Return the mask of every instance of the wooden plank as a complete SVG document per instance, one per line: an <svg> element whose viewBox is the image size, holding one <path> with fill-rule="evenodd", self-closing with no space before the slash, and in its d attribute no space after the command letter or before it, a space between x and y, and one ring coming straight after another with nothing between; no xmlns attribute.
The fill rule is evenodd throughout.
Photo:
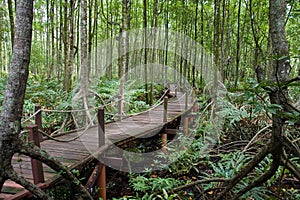
<svg viewBox="0 0 300 200"><path fill-rule="evenodd" d="M177 92L177 98L174 98L168 102L168 115L167 122L163 124L163 104L154 109L139 115L128 117L119 122L113 123L106 124L106 138L114 142L123 143L136 139L138 137L144 137L160 131L164 128L166 124L186 113L189 110L184 110L185 102L185 96L183 93ZM70 142L58 142L51 140L46 140L41 143L41 148L46 150L50 155L55 157L65 165L69 165L71 169L82 165L93 158L93 157L86 148L84 143L95 145L98 141L97 126L96 126L86 131L86 137L82 137ZM18 157L14 155L13 162L13 167L20 173L28 178L32 175L30 162L30 158L23 156ZM44 165L45 177L47 184L54 184L61 177L55 173L52 169ZM58 138L68 140L77 137L80 131L76 131L67 135L63 135ZM177 130L164 129L168 133L176 134ZM105 145L103 149L107 148L109 145ZM22 162L18 162L19 158L21 158ZM120 162L117 158L116 162ZM190 107L193 104L189 103Z"/></svg>
<svg viewBox="0 0 300 200"><path fill-rule="evenodd" d="M12 194L0 193L0 200L3 200L1 199L5 200L10 198L14 196L14 194Z"/></svg>

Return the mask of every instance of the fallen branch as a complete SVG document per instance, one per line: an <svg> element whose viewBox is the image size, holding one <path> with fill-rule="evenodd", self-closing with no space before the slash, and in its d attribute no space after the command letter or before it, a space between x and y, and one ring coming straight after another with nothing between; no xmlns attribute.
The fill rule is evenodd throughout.
<svg viewBox="0 0 300 200"><path fill-rule="evenodd" d="M246 152L249 147L258 136L259 135L264 131L270 127L273 126L269 124L269 125L265 127L258 131L252 139L251 139L242 152Z"/></svg>
<svg viewBox="0 0 300 200"><path fill-rule="evenodd" d="M230 180L228 185L226 187L219 195L216 200L221 200L225 195L228 192L241 180L257 166L270 152L270 143L267 144L267 145L263 147L249 163L240 171Z"/></svg>
<svg viewBox="0 0 300 200"><path fill-rule="evenodd" d="M230 180L231 179L221 178L215 178L211 179L208 179L195 181L191 183L184 185L178 187L171 190L171 192L176 193L174 192L179 191L187 188L192 187L199 184L209 183L214 182L226 182Z"/></svg>
<svg viewBox="0 0 300 200"><path fill-rule="evenodd" d="M295 82L300 81L300 76L298 76L296 77L292 79L291 79L285 83L284 83L283 87L288 87L291 83Z"/></svg>
<svg viewBox="0 0 300 200"><path fill-rule="evenodd" d="M251 189L260 185L266 181L273 176L276 172L278 168L280 163L275 161L275 159L274 159L269 170L266 172L253 182L242 189L234 196L232 200L236 200L237 199L242 195L251 190Z"/></svg>
<svg viewBox="0 0 300 200"><path fill-rule="evenodd" d="M50 167L54 170L58 172L62 172L61 175L66 179L73 183L75 188L81 195L83 199L88 200L88 199L93 200L92 196L89 193L76 177L63 165L54 158L50 156L46 151L42 153L40 149L36 146L22 145L22 147L18 152L25 155L38 160L42 162Z"/></svg>
<svg viewBox="0 0 300 200"><path fill-rule="evenodd" d="M42 191L39 187L25 179L24 177L18 175L14 169L9 169L7 173L9 177L9 179L21 185L26 189L36 196L40 199L48 200L52 200L51 199L43 190Z"/></svg>
<svg viewBox="0 0 300 200"><path fill-rule="evenodd" d="M285 147L289 149L296 155L300 158L300 151L298 147L299 146L297 146L285 135L283 135L282 138L282 142Z"/></svg>
<svg viewBox="0 0 300 200"><path fill-rule="evenodd" d="M288 159L287 155L283 155L281 158L281 161L282 165L286 163L286 167L299 181L300 179L300 169L292 162Z"/></svg>

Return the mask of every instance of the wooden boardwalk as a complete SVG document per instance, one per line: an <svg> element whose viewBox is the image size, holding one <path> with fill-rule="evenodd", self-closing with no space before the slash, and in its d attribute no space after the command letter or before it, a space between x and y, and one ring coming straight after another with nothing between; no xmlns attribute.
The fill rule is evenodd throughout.
<svg viewBox="0 0 300 200"><path fill-rule="evenodd" d="M105 139L107 144L125 141L131 138L143 137L156 134L163 129L166 124L181 116L184 112L192 107L193 103L191 97L186 98L182 92L178 92L176 97L169 99L167 113L167 121L163 120L164 105L160 105L154 108L140 114L131 116L116 122L110 123L105 125ZM59 142L51 140L46 140L41 143L41 148L56 158L62 163L71 169L77 166L84 164L93 152L97 151L98 147L98 127L92 127L85 132L80 138L70 142ZM13 166L16 171L30 181L33 182L33 178L31 164L31 159L25 156L15 155L13 159ZM21 186L11 181L6 181L0 195L0 199L14 199L14 193L24 190ZM45 182L51 185L58 177L57 173L47 166L43 164ZM81 133L77 132L58 137L60 139L67 140L75 137Z"/></svg>

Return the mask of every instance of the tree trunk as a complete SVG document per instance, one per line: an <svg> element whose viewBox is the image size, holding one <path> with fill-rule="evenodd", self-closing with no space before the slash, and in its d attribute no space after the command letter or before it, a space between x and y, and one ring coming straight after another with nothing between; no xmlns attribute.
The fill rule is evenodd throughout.
<svg viewBox="0 0 300 200"><path fill-rule="evenodd" d="M30 53L31 49L32 31L33 9L33 0L19 0L17 3L16 13L15 32L14 44L12 57L10 66L10 70L5 92L2 110L0 118L0 175L0 191L5 180L9 178L9 174L12 170L11 160L14 154L19 147L20 143L21 119L23 111L23 106L27 80L29 72Z"/></svg>
<svg viewBox="0 0 300 200"><path fill-rule="evenodd" d="M129 18L128 13L130 6L130 0L122 0L122 20L120 37L119 44L119 76L120 80L119 93L121 98L118 110L119 118L123 113L123 106L124 90L126 75L126 68L128 71L128 49L129 45L128 40L128 34L127 29L128 31Z"/></svg>
<svg viewBox="0 0 300 200"><path fill-rule="evenodd" d="M66 91L71 91L72 87L72 76L74 69L74 49L75 43L74 32L75 10L76 0L70 0L71 9L70 12L70 28L69 33L70 31L69 38L70 43L69 46L69 59L68 74L66 75L67 77L68 85L66 89L68 90Z"/></svg>
<svg viewBox="0 0 300 200"><path fill-rule="evenodd" d="M159 4L158 0L154 0L153 12L152 31L152 46L151 55L150 78L150 89L149 104L152 105L154 100L154 77L154 66L156 62L157 52L156 45L157 37L157 33L156 29L158 25L158 8Z"/></svg>
<svg viewBox="0 0 300 200"><path fill-rule="evenodd" d="M144 46L146 47L148 46L147 35L148 37L147 24L148 23L147 16L147 0L143 0L143 17L144 35ZM148 69L147 65L148 61L148 49L146 48L144 48L144 54L145 74L145 83L146 101L147 105L149 102L148 84Z"/></svg>
<svg viewBox="0 0 300 200"><path fill-rule="evenodd" d="M16 13L15 34L13 52L10 66L10 70L7 82L6 87L0 120L0 188L1 191L5 180L9 179L21 185L26 189L30 191L40 199L50 199L47 194L23 177L18 175L14 170L11 163L13 155L16 153L20 153L39 160L43 162L55 170L63 172L61 175L75 183L79 183L74 175L62 165L46 153L42 153L38 147L25 144L24 136L21 132L21 119L23 111L23 107L27 81L29 73L29 67L31 46L32 34L33 8L33 0L19 0L17 3ZM81 184L75 184L76 190L81 193L84 199L93 199Z"/></svg>
<svg viewBox="0 0 300 200"><path fill-rule="evenodd" d="M68 0L65 0L63 6L64 14L63 30L63 34L64 52L64 82L63 87L65 91L69 91L70 84L69 75L69 61L68 63L69 57L69 43L70 45L69 38L69 25L68 10L69 4Z"/></svg>
<svg viewBox="0 0 300 200"><path fill-rule="evenodd" d="M289 48L285 33L286 7L286 0L270 0L269 23L269 35L271 43L271 56L275 58L269 62L272 68L271 77L268 79L275 84L273 85L279 85L289 80L290 80L289 73L290 67ZM276 104L281 105L284 109L284 111L289 111L289 108L287 107L288 91L287 87L282 87L278 88L274 88L269 94L271 104ZM272 138L275 142L279 142L279 140L282 135L282 129L285 121L282 117L283 112L278 112L275 114L273 114L273 123Z"/></svg>
<svg viewBox="0 0 300 200"><path fill-rule="evenodd" d="M241 0L239 0L238 3L238 11L237 32L236 50L236 63L235 74L235 78L234 87L236 88L238 83L239 75L239 70L240 54L240 23L241 7Z"/></svg>
<svg viewBox="0 0 300 200"><path fill-rule="evenodd" d="M54 1L51 1L50 4L50 16L51 32L51 60L49 68L50 68L50 73L48 78L51 79L53 75L55 62L56 58L55 60L55 47L56 49L55 44L55 34L54 17Z"/></svg>
<svg viewBox="0 0 300 200"><path fill-rule="evenodd" d="M218 200L222 199L225 195L229 191L261 162L268 154L272 154L272 162L270 168L263 174L237 193L232 199L237 199L251 189L260 185L272 177L276 172L280 164L282 164L282 160L284 160L284 166L287 162L284 148L289 148L296 155L300 154L299 150L296 148L291 148L294 144L288 139L284 130L285 121L288 120L286 112L287 113L291 112L291 106L288 101L289 97L288 92L288 84L297 80L299 80L299 76L295 79L290 79L289 74L290 67L289 48L285 33L286 9L286 0L269 0L269 39L270 43L269 50L273 59L270 62L270 66L272 70L268 79L270 86L265 88L268 92L270 99L270 103L281 106L284 109L278 109L272 116L272 133L270 142L263 147L256 156L243 167L243 169L238 172L236 176L232 178L225 188L219 195L217 199ZM296 177L300 174L290 166L289 169ZM261 75L264 71L260 68L256 69L257 76ZM258 78L258 81L262 81L262 78Z"/></svg>
<svg viewBox="0 0 300 200"><path fill-rule="evenodd" d="M8 8L10 22L10 26L11 42L11 46L13 49L14 39L14 22L13 7L12 0L7 0Z"/></svg>
<svg viewBox="0 0 300 200"><path fill-rule="evenodd" d="M214 63L216 65L216 69L219 69L220 63L220 46L219 48L220 40L220 0L215 0L214 3L214 34L213 45Z"/></svg>

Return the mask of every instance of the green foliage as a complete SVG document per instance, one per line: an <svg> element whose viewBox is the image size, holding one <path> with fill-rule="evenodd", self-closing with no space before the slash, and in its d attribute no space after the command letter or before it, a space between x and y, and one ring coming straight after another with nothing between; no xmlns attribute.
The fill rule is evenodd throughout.
<svg viewBox="0 0 300 200"><path fill-rule="evenodd" d="M162 190L163 189L168 190L180 185L181 181L177 180L174 178L163 178L159 177L153 178L148 178L144 176L140 175L136 176L137 177L132 176L129 181L134 190L138 192L145 192L150 191L153 193L161 192Z"/></svg>
<svg viewBox="0 0 300 200"><path fill-rule="evenodd" d="M28 85L26 93L25 102L28 101L32 102L34 104L38 104L49 109L59 109L62 103L63 103L67 100L68 96L68 94L62 89L62 85L59 84L56 79L52 80L47 80L44 78L33 75L32 74L29 78Z"/></svg>
<svg viewBox="0 0 300 200"><path fill-rule="evenodd" d="M222 109L221 113L225 118L227 122L228 120L229 125L231 125L241 121L244 118L249 118L250 116L250 115L244 107L239 108L239 109L234 106L230 103L225 101Z"/></svg>
<svg viewBox="0 0 300 200"><path fill-rule="evenodd" d="M134 190L136 192L136 196L134 198L133 196L129 197L124 197L118 200L128 199L133 200L148 200L152 199L171 200L173 199L178 195L174 194L169 194L167 191L178 186L183 182L175 179L176 178L171 178L151 177L149 178L144 175L137 175L131 174L130 177L129 181L130 185Z"/></svg>
<svg viewBox="0 0 300 200"><path fill-rule="evenodd" d="M139 112L145 110L149 108L145 101L146 94L145 90L144 83L134 80L129 80L125 83L124 100L124 111L126 114L130 114ZM98 93L100 97L98 104L101 105L112 102L116 102L109 106L109 110L113 113L117 113L117 102L118 98L117 94L119 94L119 80L113 79L112 80L106 79L100 79L98 83L91 88ZM154 85L155 97L156 99L160 98L161 92L163 90L162 85L156 84Z"/></svg>
<svg viewBox="0 0 300 200"><path fill-rule="evenodd" d="M158 155L161 158L163 158L171 161L171 165L167 166L168 171L178 175L188 174L192 172L192 171L195 172L199 173L198 166L204 162L200 159L205 155L206 155L203 151L207 149L205 147L204 149L203 140L201 139L193 140L193 143L189 143L190 138L180 138L179 140L183 141L180 145L182 146L167 146L168 152L168 154L163 153L163 152ZM190 149L185 149L188 145L185 145L185 142L189 144L189 148Z"/></svg>
<svg viewBox="0 0 300 200"><path fill-rule="evenodd" d="M235 151L237 152L234 152L226 154L221 154L219 155L221 159L219 161L215 162L209 162L210 165L214 171L214 177L218 177L229 178L233 177L238 171L240 171L245 164L250 158L250 157L239 151Z"/></svg>
<svg viewBox="0 0 300 200"><path fill-rule="evenodd" d="M171 194L171 195L167 193L168 192L164 189L162 189L163 194L162 195L158 195L153 193L152 194L146 193L142 196L140 198L139 194L136 194L135 198L134 196L127 196L120 198L116 199L118 198L113 198L113 200L173 200L173 199L175 200L178 195L176 194Z"/></svg>
<svg viewBox="0 0 300 200"><path fill-rule="evenodd" d="M219 154L220 158L221 159L215 162L209 162L210 166L211 166L213 171L212 173L214 177L231 178L235 176L246 164L251 158L250 156L239 151L235 151L235 152L224 154ZM269 196L267 195L268 191L265 187L256 187L242 196L241 199L256 199L263 200L265 199ZM250 175L245 178L234 188L234 192L236 192L242 189L251 183L254 179L262 174L262 172L258 173L258 171L256 171L257 175ZM215 187L217 183L211 183L204 186L205 189L209 189ZM208 178L211 177L211 174L206 174L206 176L203 176ZM263 169L259 168L263 171L267 169Z"/></svg>

